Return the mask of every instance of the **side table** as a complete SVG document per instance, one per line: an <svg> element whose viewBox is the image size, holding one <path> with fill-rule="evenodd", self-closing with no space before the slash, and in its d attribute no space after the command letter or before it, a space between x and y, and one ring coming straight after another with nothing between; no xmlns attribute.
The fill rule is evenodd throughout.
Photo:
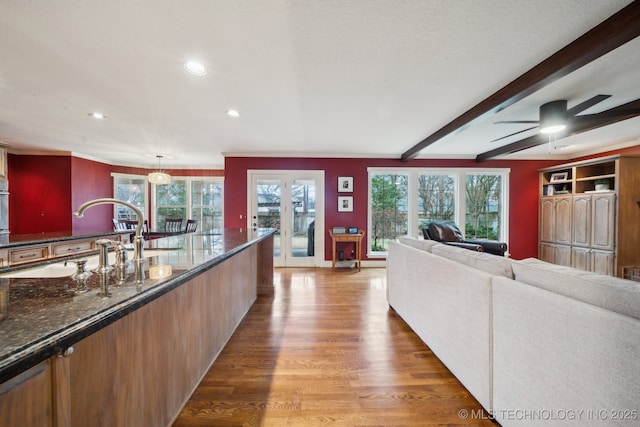
<svg viewBox="0 0 640 427"><path fill-rule="evenodd" d="M355 262L357 267L358 271L361 271L361 256L362 252L361 247L363 238L365 233L364 230L359 229L358 233L352 234L334 234L332 230L328 230L332 240L332 268L335 272L336 266L336 258L337 254L336 247L338 242L351 242L355 243L355 259L344 260L350 262Z"/></svg>

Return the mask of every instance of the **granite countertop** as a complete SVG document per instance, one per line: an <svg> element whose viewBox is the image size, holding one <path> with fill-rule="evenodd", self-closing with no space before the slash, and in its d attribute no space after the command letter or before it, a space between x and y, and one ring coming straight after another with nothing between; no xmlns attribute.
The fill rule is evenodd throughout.
<svg viewBox="0 0 640 427"><path fill-rule="evenodd" d="M115 269L106 274L92 273L88 278L56 277L51 278L33 277L6 277L7 273L0 275L0 304L4 304L0 312L0 383L52 356L60 353L73 344L203 272L273 233L272 229L226 229L220 234L206 234L194 233L178 235L145 242L145 261L138 267L132 261L126 269ZM62 259L53 263L60 269L64 263ZM73 257L73 259L86 259L97 255Z"/></svg>
<svg viewBox="0 0 640 427"><path fill-rule="evenodd" d="M104 236L112 236L122 234L131 234L131 230L120 230L116 231L112 230L98 230L77 232L69 231L51 232L31 234L9 234L8 242L0 243L0 249L39 244L44 244L56 242L61 242L69 240L74 240L86 238L89 239Z"/></svg>

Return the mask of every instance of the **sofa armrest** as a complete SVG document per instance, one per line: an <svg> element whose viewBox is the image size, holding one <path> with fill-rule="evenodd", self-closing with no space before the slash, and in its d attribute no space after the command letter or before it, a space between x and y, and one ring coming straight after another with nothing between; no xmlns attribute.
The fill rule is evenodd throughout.
<svg viewBox="0 0 640 427"><path fill-rule="evenodd" d="M440 242L442 243L450 246L454 246L462 248L480 252L484 252L484 249L482 245L473 243L465 242Z"/></svg>
<svg viewBox="0 0 640 427"><path fill-rule="evenodd" d="M507 250L507 244L503 242L490 241L484 240L464 240L464 243L476 244L482 246L483 250L488 253L501 256L504 256Z"/></svg>

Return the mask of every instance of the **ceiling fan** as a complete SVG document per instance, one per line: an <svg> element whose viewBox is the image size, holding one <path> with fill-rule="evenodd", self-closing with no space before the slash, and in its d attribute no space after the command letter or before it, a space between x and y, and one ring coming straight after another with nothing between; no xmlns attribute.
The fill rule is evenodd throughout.
<svg viewBox="0 0 640 427"><path fill-rule="evenodd" d="M477 155L476 161L481 162L489 159L534 147L548 142L549 138L545 133L554 135L555 140L589 131L640 115L640 99L635 100L619 106L593 114L577 115L581 112L611 97L611 95L597 95L585 101L570 108L567 108L568 101L564 100L551 101L540 106L539 111L539 120L521 120L496 122L497 124L508 123L536 124L535 126L510 134L494 140L492 142L498 141L524 132L539 128L540 132L520 140Z"/></svg>
<svg viewBox="0 0 640 427"><path fill-rule="evenodd" d="M576 119L576 115L585 110L611 97L611 95L597 95L567 110L568 100L558 100L549 102L544 104L539 107L539 120L525 120L503 121L494 122L497 124L538 124L536 125L490 141L495 142L528 131L539 128L541 133L554 133L562 131L571 126L571 122Z"/></svg>

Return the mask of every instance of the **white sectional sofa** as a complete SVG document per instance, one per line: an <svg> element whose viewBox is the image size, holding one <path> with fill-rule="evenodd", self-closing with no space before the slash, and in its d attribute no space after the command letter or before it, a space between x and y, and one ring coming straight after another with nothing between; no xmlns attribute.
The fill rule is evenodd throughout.
<svg viewBox="0 0 640 427"><path fill-rule="evenodd" d="M454 247L431 241L404 237L390 244L387 262L387 288L389 305L397 312L484 407L502 426L607 425L640 426L640 283L586 272L530 259L520 261Z"/></svg>

